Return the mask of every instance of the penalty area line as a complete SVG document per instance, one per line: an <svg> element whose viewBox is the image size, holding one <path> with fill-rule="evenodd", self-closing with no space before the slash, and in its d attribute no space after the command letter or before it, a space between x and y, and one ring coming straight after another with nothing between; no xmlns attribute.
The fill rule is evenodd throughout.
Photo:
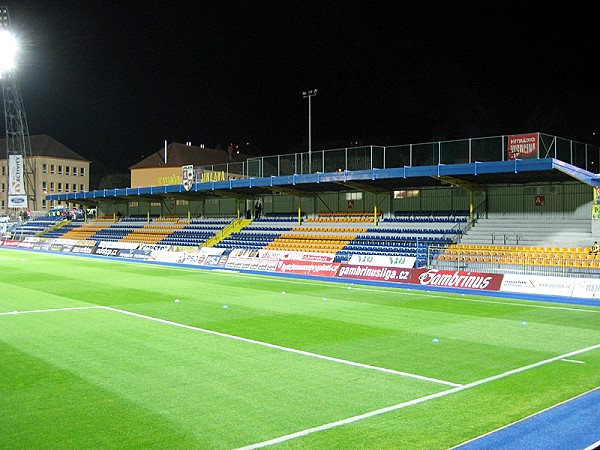
<svg viewBox="0 0 600 450"><path fill-rule="evenodd" d="M242 337L202 328L196 327L158 318L115 308L106 306L99 306L99 308L122 314L181 328L225 338L282 351L337 363L376 371L420 380L453 387L460 387L460 384L419 375L356 362L328 356L305 351Z"/></svg>
<svg viewBox="0 0 600 450"><path fill-rule="evenodd" d="M600 349L600 344L591 346L570 352L496 375L450 389L387 407L368 412L363 414L332 422L286 435L238 448L237 450L252 450L266 447L309 435L367 419L376 416L401 409L424 402L456 393L522 372L547 364L558 361L593 350Z"/></svg>

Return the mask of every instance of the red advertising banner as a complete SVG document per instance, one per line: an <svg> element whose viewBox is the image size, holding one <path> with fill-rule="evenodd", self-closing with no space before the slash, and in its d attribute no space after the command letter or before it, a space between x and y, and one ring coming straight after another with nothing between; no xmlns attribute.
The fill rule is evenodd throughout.
<svg viewBox="0 0 600 450"><path fill-rule="evenodd" d="M503 274L494 274L471 272L453 271L433 269L403 269L396 267L386 267L353 265L341 264L336 277L348 279L356 279L373 281L396 282L426 286L467 289L496 291L500 289L503 278Z"/></svg>
<svg viewBox="0 0 600 450"><path fill-rule="evenodd" d="M413 269L410 283L425 286L429 286L481 290L496 291L500 289L503 278L503 274L495 274L472 272L453 271L433 269Z"/></svg>
<svg viewBox="0 0 600 450"><path fill-rule="evenodd" d="M318 276L328 276L330 277L335 276L340 265L339 263L333 263L296 260L281 260L277 263L276 272Z"/></svg>
<svg viewBox="0 0 600 450"><path fill-rule="evenodd" d="M508 137L507 156L508 160L522 159L529 158L529 159L538 157L539 149L539 133L529 133L531 134L510 135Z"/></svg>
<svg viewBox="0 0 600 450"><path fill-rule="evenodd" d="M341 264L338 272L335 277L375 281L402 282L406 283L410 282L411 269L404 269L397 267L386 267L374 266Z"/></svg>

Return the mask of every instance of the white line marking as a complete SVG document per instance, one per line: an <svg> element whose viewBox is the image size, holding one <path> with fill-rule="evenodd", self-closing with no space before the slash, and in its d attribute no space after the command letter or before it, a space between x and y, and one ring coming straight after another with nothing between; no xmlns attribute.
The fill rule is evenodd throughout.
<svg viewBox="0 0 600 450"><path fill-rule="evenodd" d="M80 310L93 309L100 309L100 306L83 306L81 307L71 307L59 308L49 309L33 310L29 310L21 311L17 310L9 312L0 312L0 316L9 315L21 314L42 313L62 311Z"/></svg>
<svg viewBox="0 0 600 450"><path fill-rule="evenodd" d="M461 385L456 383L394 370L327 356L268 343L251 339L228 334L192 326L153 317L111 307L105 306L99 306L99 308L135 317L153 321L190 330L204 333L248 343L296 354L362 368L421 380L453 387L460 387Z"/></svg>
<svg viewBox="0 0 600 450"><path fill-rule="evenodd" d="M463 387L457 387L452 389L440 392L387 407L356 416L311 428L269 440L241 447L237 450L249 450L261 448L287 441L314 433L331 429L337 427L355 422L400 409L430 400L448 395L452 393L458 392L464 389Z"/></svg>
<svg viewBox="0 0 600 450"><path fill-rule="evenodd" d="M464 385L464 388L468 388L476 386L483 384L514 374L518 373L550 363L558 361L562 359L588 352L592 350L600 349L600 343L595 345L591 346L551 358L535 363L505 372L501 374L490 377Z"/></svg>
<svg viewBox="0 0 600 450"><path fill-rule="evenodd" d="M583 361L567 359L562 359L561 361L572 363L583 364L587 364Z"/></svg>
<svg viewBox="0 0 600 450"><path fill-rule="evenodd" d="M595 450L599 448L600 448L600 440L596 442L589 446L582 450Z"/></svg>
<svg viewBox="0 0 600 450"><path fill-rule="evenodd" d="M442 397L493 381L534 368L572 356L600 348L600 344L571 352L512 370L458 387L402 403L348 418L311 428L265 441L253 444L239 448L238 450L251 450L265 447L294 439L318 432L323 431L366 419L374 416L397 410L433 399Z"/></svg>

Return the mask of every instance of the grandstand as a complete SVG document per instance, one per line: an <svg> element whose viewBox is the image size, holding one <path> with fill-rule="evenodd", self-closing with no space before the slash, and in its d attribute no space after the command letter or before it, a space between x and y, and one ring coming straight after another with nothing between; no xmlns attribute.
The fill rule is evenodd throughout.
<svg viewBox="0 0 600 450"><path fill-rule="evenodd" d="M416 258L413 266L512 273L532 273L568 275L597 274L598 268L594 258L588 258L588 248L600 233L600 221L593 219L592 210L599 205L595 189L600 183L599 177L586 169L600 158L599 148L538 133L531 133L537 144L537 153L518 159L507 153L507 146L514 136L506 136L383 148L370 146L362 154L374 156L348 166L347 155L354 149L337 149L316 153L324 171L307 170L305 154L293 155L294 165L289 167L290 158L264 157L236 166L241 172L227 181L195 182L189 191L178 185L115 189L88 192L50 195L49 199L60 202L76 202L97 208L105 217L84 223L32 224L21 235L106 242L121 242L194 248L211 247L227 252L236 249L314 252L332 254L337 262L348 262L353 256L364 255ZM241 219L258 199L264 206L264 217L245 222ZM205 168L214 172L234 173L235 169L227 165ZM433 159L423 158L423 149L432 150ZM334 172L325 172L328 166L343 167Z"/></svg>

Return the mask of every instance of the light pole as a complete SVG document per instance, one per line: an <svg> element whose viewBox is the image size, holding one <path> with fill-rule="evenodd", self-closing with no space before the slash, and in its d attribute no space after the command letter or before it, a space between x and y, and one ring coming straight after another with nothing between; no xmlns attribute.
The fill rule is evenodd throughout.
<svg viewBox="0 0 600 450"><path fill-rule="evenodd" d="M308 98L308 159L308 164L309 168L308 173L312 172L311 150L312 144L312 140L311 117L311 98L317 94L317 88L312 90L302 92L303 98Z"/></svg>
<svg viewBox="0 0 600 450"><path fill-rule="evenodd" d="M28 126L20 90L17 81L16 64L18 53L18 43L12 31L8 11L5 6L0 6L0 81L2 85L6 131L7 161L7 190L5 211L9 212L10 208L21 209L29 209L29 200L35 206L35 176L31 158L32 154Z"/></svg>

